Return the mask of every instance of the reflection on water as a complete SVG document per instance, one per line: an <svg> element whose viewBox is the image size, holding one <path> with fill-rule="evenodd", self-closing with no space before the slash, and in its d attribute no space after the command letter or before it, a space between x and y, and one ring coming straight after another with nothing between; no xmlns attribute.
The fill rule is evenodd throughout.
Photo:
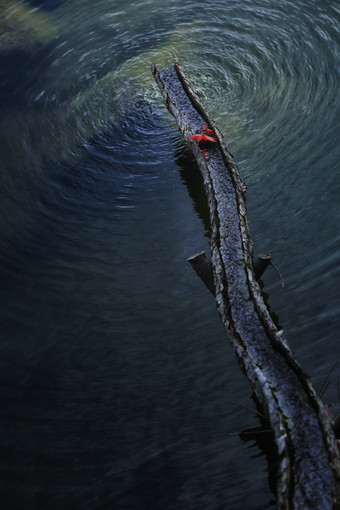
<svg viewBox="0 0 340 510"><path fill-rule="evenodd" d="M275 272L268 271L264 278L272 311L277 313L289 342L318 387L338 354L339 266L338 192L339 146L339 9L336 2L285 1L207 1L199 7L191 0L125 2L77 0L26 2L7 0L1 4L0 73L0 175L1 215L0 224L1 322L0 393L2 416L1 494L6 508L46 508L185 509L266 508L271 499L265 472L266 465L257 448L244 446L237 433L258 424L251 413L227 401L249 402L250 390L240 371L218 318L213 299L185 260L199 250L209 250L209 221L201 183L186 145L164 106L150 72L151 60L160 67L169 65L177 54L230 144L247 185L250 227L257 252L270 251L286 282L283 290ZM325 399L337 402L336 386L332 384Z"/></svg>

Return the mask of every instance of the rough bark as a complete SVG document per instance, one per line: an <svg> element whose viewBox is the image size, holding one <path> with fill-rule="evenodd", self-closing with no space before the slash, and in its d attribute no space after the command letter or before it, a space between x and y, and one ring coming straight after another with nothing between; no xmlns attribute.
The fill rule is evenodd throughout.
<svg viewBox="0 0 340 510"><path fill-rule="evenodd" d="M203 177L210 211L211 229L211 259L214 277L214 292L220 317L227 331L241 367L251 384L256 398L262 407L274 434L278 463L276 482L277 508L286 510L303 509L319 510L339 508L340 494L340 469L339 452L330 421L307 375L296 360L287 342L272 320L263 299L262 292L256 278L253 261L253 248L248 226L245 199L245 187L226 143L216 124L202 105L198 96L186 77L179 63L175 61L174 66L158 71L152 63L152 72L165 100L167 108L174 116L181 131L186 139L192 135L204 131L206 121L213 132L217 142L208 147L209 159L205 158L196 142L188 141Z"/></svg>

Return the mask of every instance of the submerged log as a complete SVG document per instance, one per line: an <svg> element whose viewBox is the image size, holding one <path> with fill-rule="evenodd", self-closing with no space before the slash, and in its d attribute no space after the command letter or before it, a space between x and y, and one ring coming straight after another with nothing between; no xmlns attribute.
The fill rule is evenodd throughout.
<svg viewBox="0 0 340 510"><path fill-rule="evenodd" d="M196 141L188 141L203 177L210 212L211 226L211 258L214 280L214 290L218 311L229 336L240 365L251 384L256 398L263 410L273 432L277 454L276 495L278 508L288 510L296 509L315 510L340 508L340 468L339 451L329 418L307 375L295 358L287 342L272 320L264 301L254 268L252 243L248 227L245 199L245 187L226 143L216 124L202 105L198 96L186 77L179 63L175 61L175 65L159 71L152 63L152 73L163 95L168 110L173 114L181 131L186 139L195 134L206 132L207 124L217 142L208 144L204 154Z"/></svg>

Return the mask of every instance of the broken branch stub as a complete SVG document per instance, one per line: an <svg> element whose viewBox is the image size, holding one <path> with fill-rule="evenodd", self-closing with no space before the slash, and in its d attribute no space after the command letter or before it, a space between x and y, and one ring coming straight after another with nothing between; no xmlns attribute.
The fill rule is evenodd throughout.
<svg viewBox="0 0 340 510"><path fill-rule="evenodd" d="M269 254L260 254L254 264L254 271L257 279L259 279L263 274L268 266L272 263L271 260L271 255Z"/></svg>
<svg viewBox="0 0 340 510"><path fill-rule="evenodd" d="M203 149L196 140L188 141L203 177L210 212L211 228L211 262L213 270L213 290L221 319L230 337L231 342L241 367L251 384L256 398L263 408L274 434L278 463L276 482L277 508L286 510L299 509L322 510L338 508L340 500L340 467L339 452L329 418L307 375L296 360L288 344L273 322L266 307L254 269L252 241L249 233L245 200L245 185L240 176L232 155L218 127L203 106L179 63L175 61L175 65L159 71L152 63L152 72L168 108L186 139L196 134L206 133L214 137L217 143L207 143Z"/></svg>
<svg viewBox="0 0 340 510"><path fill-rule="evenodd" d="M204 251L193 256L188 259L189 262L192 266L196 273L201 279L209 290L215 295L215 289L213 272L213 268L211 262L209 258Z"/></svg>

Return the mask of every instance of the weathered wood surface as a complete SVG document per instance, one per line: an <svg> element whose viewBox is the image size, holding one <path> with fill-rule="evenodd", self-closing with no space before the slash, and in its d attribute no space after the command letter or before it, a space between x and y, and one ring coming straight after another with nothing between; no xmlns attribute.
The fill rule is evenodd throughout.
<svg viewBox="0 0 340 510"><path fill-rule="evenodd" d="M260 403L274 433L278 462L276 492L278 509L318 510L339 508L340 496L340 465L338 448L329 418L308 377L296 360L288 344L271 319L255 276L252 243L248 228L245 199L245 187L226 143L216 124L203 107L196 92L187 79L180 64L176 60L174 66L158 71L152 63L152 72L165 100L167 107L174 117L185 138L204 130L207 121L218 142L209 147L209 159L206 161L196 142L189 141L199 168L203 176L211 216L211 259L214 276L214 292L220 317L229 335L235 352L241 367L251 384L256 398Z"/></svg>

